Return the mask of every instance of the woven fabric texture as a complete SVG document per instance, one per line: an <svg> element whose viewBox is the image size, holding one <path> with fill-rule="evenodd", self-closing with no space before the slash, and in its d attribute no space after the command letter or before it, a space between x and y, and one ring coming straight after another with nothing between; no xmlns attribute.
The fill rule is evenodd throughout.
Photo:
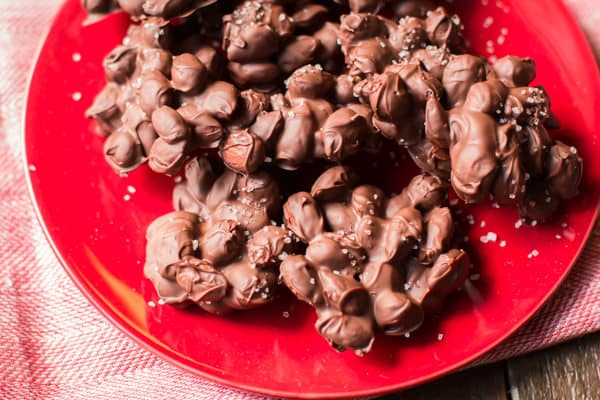
<svg viewBox="0 0 600 400"><path fill-rule="evenodd" d="M258 399L263 397L237 391L193 376L174 367L139 347L102 317L75 287L61 267L46 241L35 217L33 207L27 193L20 148L23 110L26 91L27 74L34 59L36 50L62 0L0 0L0 142L0 158L3 168L0 178L0 317L0 399L149 399ZM502 345L478 362L490 362L548 346L600 329L600 231L598 224L577 265L557 293L530 322ZM600 14L595 0L564 0L579 18L598 54L600 50Z"/></svg>

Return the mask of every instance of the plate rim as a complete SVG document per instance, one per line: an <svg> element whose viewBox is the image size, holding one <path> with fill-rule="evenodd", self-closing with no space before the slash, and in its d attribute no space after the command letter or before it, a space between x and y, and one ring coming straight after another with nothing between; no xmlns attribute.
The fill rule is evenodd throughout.
<svg viewBox="0 0 600 400"><path fill-rule="evenodd" d="M588 241L600 214L600 198L596 205L590 225L582 237L582 241L570 263L550 290L541 298L532 311L484 348L454 363L429 374L400 383L391 384L375 388L348 392L308 393L262 388L224 378L193 367L179 360L177 356L166 351L133 328L98 295L92 285L80 274L75 271L64 258L55 243L52 234L45 223L31 176L33 171L29 170L28 133L29 129L27 119L31 98L36 95L32 93L32 83L41 64L40 55L47 45L49 35L58 27L56 23L60 16L76 5L73 0L64 0L56 10L40 40L34 56L34 60L27 74L24 104L21 116L20 148L28 195L38 222L48 243L62 268L83 296L111 325L143 349L167 363L195 376L217 383L234 390L242 390L256 394L280 397L310 399L339 399L383 395L421 385L463 368L480 358L506 340L535 316L549 299L553 296L577 263ZM547 2L559 11L571 32L578 40L583 58L597 65L591 46L580 26L564 3L559 0L551 0Z"/></svg>

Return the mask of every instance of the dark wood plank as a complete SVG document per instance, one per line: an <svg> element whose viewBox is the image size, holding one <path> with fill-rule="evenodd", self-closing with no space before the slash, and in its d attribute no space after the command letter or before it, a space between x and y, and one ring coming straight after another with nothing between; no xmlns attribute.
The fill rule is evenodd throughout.
<svg viewBox="0 0 600 400"><path fill-rule="evenodd" d="M507 361L507 379L509 387L509 394L512 400L600 400L600 333L598 333L545 350L512 359Z"/></svg>
<svg viewBox="0 0 600 400"><path fill-rule="evenodd" d="M459 372L422 386L382 397L381 400L390 400L394 399L405 400L507 400L506 389L504 375L505 371L503 363L496 363Z"/></svg>

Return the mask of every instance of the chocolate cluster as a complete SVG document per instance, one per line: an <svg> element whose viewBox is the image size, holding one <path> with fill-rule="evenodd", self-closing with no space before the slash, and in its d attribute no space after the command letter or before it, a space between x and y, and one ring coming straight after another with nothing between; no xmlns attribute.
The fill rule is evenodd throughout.
<svg viewBox="0 0 600 400"><path fill-rule="evenodd" d="M148 227L146 258L144 273L153 283L161 299L168 304L181 304L194 303L206 311L218 314L257 307L271 301L275 295L278 277L278 266L285 257L293 252L296 244L289 230L271 223L280 210L280 198L278 185L267 172L259 172L253 175L243 176L228 170L217 176L207 158L194 158L185 167L185 179L176 185L173 195L174 211L160 217Z"/></svg>
<svg viewBox="0 0 600 400"><path fill-rule="evenodd" d="M283 207L285 226L308 245L304 253L287 257L280 266L282 280L298 298L312 305L317 311L316 330L337 350L351 349L360 354L368 351L373 341L376 327L389 335L405 335L415 330L422 324L425 315L439 311L447 295L462 286L469 271L469 258L464 251L453 247L453 222L451 212L445 205L447 194L445 186L439 179L425 175L417 175L399 195L388 198L381 189L370 185L358 185L351 170L340 165L327 170L317 179L310 192L298 192L289 197Z"/></svg>
<svg viewBox="0 0 600 400"><path fill-rule="evenodd" d="M117 174L126 174L145 163L156 173L174 175L185 170L173 193L174 211L158 218L148 227L145 276L152 281L160 298L167 304L193 304L215 314L256 307L274 300L280 282L317 311L316 329L334 348L363 354L371 348L377 330L389 335L408 335L419 327L427 316L440 311L448 296L464 284L470 264L469 257L453 240L455 221L446 205L449 187L465 202L476 203L491 197L500 205L517 207L522 218L533 225L550 220L562 201L576 196L582 179L582 161L574 147L552 139L548 131L557 127L546 91L531 84L537 73L532 59L507 56L490 65L484 58L466 53L460 18L426 1L361 0L301 1L273 0L218 1L146 0L89 0L82 3L91 14L102 14L119 7L131 15L133 21L122 43L105 56L103 65L107 83L85 114L96 121L97 131L104 137L104 157ZM388 197L380 188L370 185L366 170L361 181L348 165L359 152L379 153L382 147L401 145L422 170L399 195ZM306 170L321 173L307 193L305 183L288 178ZM205 153L220 161L210 162Z"/></svg>

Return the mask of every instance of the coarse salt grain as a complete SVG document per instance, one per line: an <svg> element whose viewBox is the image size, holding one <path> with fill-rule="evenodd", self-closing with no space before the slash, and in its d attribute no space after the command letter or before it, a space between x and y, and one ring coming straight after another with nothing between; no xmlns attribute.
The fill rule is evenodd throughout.
<svg viewBox="0 0 600 400"><path fill-rule="evenodd" d="M36 166L34 165L30 165L29 164L28 169L33 172L36 171Z"/></svg>
<svg viewBox="0 0 600 400"><path fill-rule="evenodd" d="M438 333L437 338L438 341L441 341L443 339L444 335L443 333Z"/></svg>
<svg viewBox="0 0 600 400"><path fill-rule="evenodd" d="M283 317L288 318L289 318L290 315L289 312L285 311L282 313Z"/></svg>
<svg viewBox="0 0 600 400"><path fill-rule="evenodd" d="M493 17L489 16L484 20L483 25L484 28L488 28L492 25L494 21Z"/></svg>
<svg viewBox="0 0 600 400"><path fill-rule="evenodd" d="M515 222L514 226L516 229L520 229L522 227L523 223L524 222L520 219Z"/></svg>
<svg viewBox="0 0 600 400"><path fill-rule="evenodd" d="M502 240L499 244L500 247L505 247L506 245L506 241L504 240Z"/></svg>
<svg viewBox="0 0 600 400"><path fill-rule="evenodd" d="M153 307L152 308L156 306L156 303L154 301L150 301L147 303L149 307Z"/></svg>
<svg viewBox="0 0 600 400"><path fill-rule="evenodd" d="M481 221L480 226L482 228L486 227L486 223L485 221Z"/></svg>
<svg viewBox="0 0 600 400"><path fill-rule="evenodd" d="M72 95L72 99L77 102L81 100L82 96L82 93L80 92L74 92Z"/></svg>
<svg viewBox="0 0 600 400"><path fill-rule="evenodd" d="M539 251L536 249L533 250L529 253L527 257L531 259L532 258L537 257L539 255Z"/></svg>
<svg viewBox="0 0 600 400"><path fill-rule="evenodd" d="M123 197L123 198L125 201L129 201L131 198L132 197L128 194L125 194Z"/></svg>
<svg viewBox="0 0 600 400"><path fill-rule="evenodd" d="M556 234L555 237L555 238L560 240L561 238L562 240L562 236L560 234Z"/></svg>
<svg viewBox="0 0 600 400"><path fill-rule="evenodd" d="M82 58L80 53L76 53L78 52L72 54L72 61L75 62L80 62Z"/></svg>
<svg viewBox="0 0 600 400"><path fill-rule="evenodd" d="M131 194L135 194L136 192L136 191L135 187L134 187L130 185L127 186L127 191Z"/></svg>

